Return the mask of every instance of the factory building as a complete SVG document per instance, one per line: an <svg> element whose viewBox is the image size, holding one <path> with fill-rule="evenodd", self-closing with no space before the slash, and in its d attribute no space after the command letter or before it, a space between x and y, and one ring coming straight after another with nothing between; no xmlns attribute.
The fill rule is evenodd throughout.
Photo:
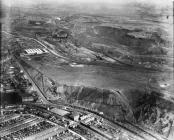
<svg viewBox="0 0 174 140"><path fill-rule="evenodd" d="M86 115L85 115L80 118L81 120L85 120L85 119L93 117L93 115L92 114L88 114Z"/></svg>
<svg viewBox="0 0 174 140"><path fill-rule="evenodd" d="M55 108L51 109L50 111L57 114L61 116L65 116L65 115L69 114L69 112L61 109Z"/></svg>
<svg viewBox="0 0 174 140"><path fill-rule="evenodd" d="M78 112L74 112L70 114L69 117L75 121L79 121L80 117L80 114Z"/></svg>
<svg viewBox="0 0 174 140"><path fill-rule="evenodd" d="M24 53L21 53L21 56L25 56L36 55L47 53L49 52L45 49L35 48L33 49L26 49L22 52Z"/></svg>

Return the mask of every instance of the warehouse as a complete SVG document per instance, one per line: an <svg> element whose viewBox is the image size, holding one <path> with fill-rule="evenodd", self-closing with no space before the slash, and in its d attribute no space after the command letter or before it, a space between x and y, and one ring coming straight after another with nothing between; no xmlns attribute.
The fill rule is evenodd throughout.
<svg viewBox="0 0 174 140"><path fill-rule="evenodd" d="M45 49L36 48L34 49L25 49L23 53L21 53L21 56L34 55L42 54L47 53L49 52Z"/></svg>
<svg viewBox="0 0 174 140"><path fill-rule="evenodd" d="M50 111L57 114L61 116L65 116L65 115L69 114L69 112L61 109L55 108L51 109Z"/></svg>

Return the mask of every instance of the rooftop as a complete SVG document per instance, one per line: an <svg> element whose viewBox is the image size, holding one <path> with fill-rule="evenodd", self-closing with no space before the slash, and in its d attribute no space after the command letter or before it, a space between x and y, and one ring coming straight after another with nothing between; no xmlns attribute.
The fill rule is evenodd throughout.
<svg viewBox="0 0 174 140"><path fill-rule="evenodd" d="M56 108L54 108L50 110L52 112L57 114L61 116L64 116L70 113L67 111Z"/></svg>

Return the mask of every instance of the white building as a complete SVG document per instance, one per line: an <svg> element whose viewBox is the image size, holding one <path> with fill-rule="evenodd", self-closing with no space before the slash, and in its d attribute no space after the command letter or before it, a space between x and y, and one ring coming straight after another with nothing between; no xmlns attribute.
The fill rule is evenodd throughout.
<svg viewBox="0 0 174 140"><path fill-rule="evenodd" d="M92 114L88 114L83 116L79 119L84 120L93 116Z"/></svg>
<svg viewBox="0 0 174 140"><path fill-rule="evenodd" d="M21 53L21 56L36 55L46 53L47 53L49 52L45 49L36 48L32 49L25 49L23 53Z"/></svg>

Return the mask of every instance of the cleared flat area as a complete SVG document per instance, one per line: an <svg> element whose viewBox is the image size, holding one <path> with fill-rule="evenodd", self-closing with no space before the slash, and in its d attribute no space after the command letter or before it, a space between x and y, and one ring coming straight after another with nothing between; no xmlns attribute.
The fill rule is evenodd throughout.
<svg viewBox="0 0 174 140"><path fill-rule="evenodd" d="M122 91L126 90L135 89L146 90L149 85L149 81L151 79L152 79L157 82L154 82L150 83L153 88L158 89L159 87L158 80L171 76L172 72L165 72L165 73L157 71L149 71L141 69L141 70L135 68L131 68L127 66L121 67L123 66L114 66L108 65L110 66L104 65L106 66L98 65L84 65L84 67L72 67L69 65L56 65L51 62L41 61L31 61L33 60L26 62L28 63L42 72L47 76L51 78L61 84L74 85L74 86L81 85L85 86L101 88L110 89L118 89ZM168 89L170 90L168 91L172 90L174 89Z"/></svg>

